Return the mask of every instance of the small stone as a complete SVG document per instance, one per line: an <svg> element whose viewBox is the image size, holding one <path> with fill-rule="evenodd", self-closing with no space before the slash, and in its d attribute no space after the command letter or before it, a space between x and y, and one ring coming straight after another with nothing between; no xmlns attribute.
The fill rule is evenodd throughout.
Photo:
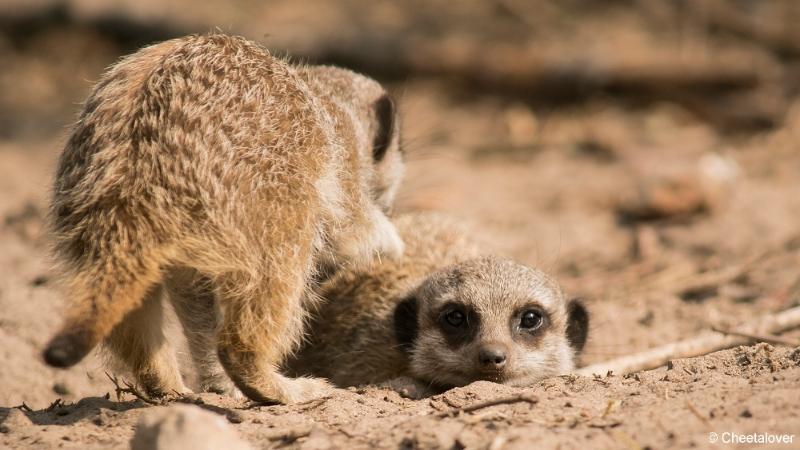
<svg viewBox="0 0 800 450"><path fill-rule="evenodd" d="M223 416L207 411L197 406L184 404L175 404L165 408L154 408L141 416L134 435L131 441L131 450L161 450L218 449L223 448L233 450L251 450L251 446L241 438L227 422Z"/></svg>
<svg viewBox="0 0 800 450"><path fill-rule="evenodd" d="M56 394L63 395L69 395L71 392L67 385L66 384L61 382L58 382L53 385L52 389Z"/></svg>
<svg viewBox="0 0 800 450"><path fill-rule="evenodd" d="M48 277L45 275L39 275L32 279L30 283L32 287L40 287L46 285L50 281Z"/></svg>
<svg viewBox="0 0 800 450"><path fill-rule="evenodd" d="M741 417L746 418L752 418L753 416L753 414L748 410L750 409L744 409L740 414Z"/></svg>
<svg viewBox="0 0 800 450"><path fill-rule="evenodd" d="M644 315L637 320L638 323L644 326L650 327L652 325L655 318L654 312L652 310L648 310Z"/></svg>
<svg viewBox="0 0 800 450"><path fill-rule="evenodd" d="M92 419L92 423L99 427L106 425L111 422L112 418L117 414L111 412L107 410L102 410Z"/></svg>
<svg viewBox="0 0 800 450"><path fill-rule="evenodd" d="M235 424L243 423L244 419L243 415L239 412L232 410L228 410L226 413L226 417L229 422Z"/></svg>

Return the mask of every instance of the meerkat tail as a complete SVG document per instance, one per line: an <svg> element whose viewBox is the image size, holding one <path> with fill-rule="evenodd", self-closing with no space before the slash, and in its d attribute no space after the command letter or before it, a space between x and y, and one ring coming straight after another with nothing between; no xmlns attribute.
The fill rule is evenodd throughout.
<svg viewBox="0 0 800 450"><path fill-rule="evenodd" d="M67 368L78 363L102 340L109 334L125 315L140 306L149 289L156 287L161 277L160 262L151 258L133 263L129 261L117 260L99 263L88 269L84 267L67 280L66 290L69 294L66 320L61 329L48 343L43 353L44 361L52 367Z"/></svg>

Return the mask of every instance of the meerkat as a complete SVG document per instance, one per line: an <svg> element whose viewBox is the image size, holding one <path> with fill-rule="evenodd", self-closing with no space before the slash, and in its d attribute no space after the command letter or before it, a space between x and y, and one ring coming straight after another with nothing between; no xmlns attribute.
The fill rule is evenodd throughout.
<svg viewBox="0 0 800 450"><path fill-rule="evenodd" d="M415 398L450 387L465 385L478 380L488 380L511 385L526 385L547 377L571 372L587 338L589 315L580 300L568 300L557 283L543 272L504 258L481 255L480 245L472 239L470 230L440 216L406 215L397 219L396 225L407 247L403 258L354 270L343 269L320 286L318 295L325 300L310 317L307 339L298 352L287 360L285 370L295 376L313 376L326 378L339 387L386 383Z"/></svg>
<svg viewBox="0 0 800 450"><path fill-rule="evenodd" d="M324 380L308 378L291 379L276 371L284 358L300 341L310 285L321 269L367 262L380 254L392 259L403 253L403 243L387 215L404 171L394 106L386 91L374 80L340 68L296 66L274 56L259 45L242 38L215 33L181 38L146 47L112 66L102 77L89 97L60 158L56 172L50 216L56 258L62 266L67 305L64 325L44 349L43 358L50 366L69 367L80 361L101 341L124 363L150 395L187 391L162 330L162 297L169 297L180 317L198 364L217 357L240 391L255 401L299 402L322 395L331 388ZM208 373L203 381L212 389L218 374ZM208 344L208 327L214 328L214 345ZM218 305L218 314L209 313L211 305Z"/></svg>

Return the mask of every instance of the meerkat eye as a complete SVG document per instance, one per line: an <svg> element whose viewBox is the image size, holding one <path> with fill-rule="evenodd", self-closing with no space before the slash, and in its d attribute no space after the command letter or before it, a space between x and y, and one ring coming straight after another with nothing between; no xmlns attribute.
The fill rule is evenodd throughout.
<svg viewBox="0 0 800 450"><path fill-rule="evenodd" d="M457 328L464 324L466 317L461 311L457 310L452 310L447 312L445 316L445 320L449 325Z"/></svg>
<svg viewBox="0 0 800 450"><path fill-rule="evenodd" d="M522 313L520 321L520 327L524 329L531 330L535 329L541 326L543 319L542 315L537 311L533 310L529 310Z"/></svg>

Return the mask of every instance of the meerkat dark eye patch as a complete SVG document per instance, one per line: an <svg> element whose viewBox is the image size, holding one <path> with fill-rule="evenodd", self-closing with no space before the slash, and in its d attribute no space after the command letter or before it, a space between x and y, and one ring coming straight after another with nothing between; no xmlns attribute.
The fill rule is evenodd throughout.
<svg viewBox="0 0 800 450"><path fill-rule="evenodd" d="M568 316L567 321L567 337L571 345L576 352L581 352L583 349L587 340L589 324L589 314L583 303L580 299L573 299L568 302L567 311Z"/></svg>
<svg viewBox="0 0 800 450"><path fill-rule="evenodd" d="M393 319L395 338L399 347L404 351L410 351L418 334L419 327L417 318L418 314L418 300L414 296L409 296L398 304L395 309Z"/></svg>
<svg viewBox="0 0 800 450"><path fill-rule="evenodd" d="M393 135L395 131L395 108L394 103L388 95L384 94L374 103L373 108L377 123L377 127L375 135L373 139L373 160L378 163L383 159L391 143Z"/></svg>
<svg viewBox="0 0 800 450"><path fill-rule="evenodd" d="M474 311L459 304L455 303L449 303L440 308L436 320L443 335L451 348L457 348L473 340L477 336L480 322L478 314Z"/></svg>
<svg viewBox="0 0 800 450"><path fill-rule="evenodd" d="M532 303L516 310L510 317L510 327L513 339L521 343L530 348L536 348L544 335L543 330L547 329L551 323L551 319L546 310L536 303Z"/></svg>

